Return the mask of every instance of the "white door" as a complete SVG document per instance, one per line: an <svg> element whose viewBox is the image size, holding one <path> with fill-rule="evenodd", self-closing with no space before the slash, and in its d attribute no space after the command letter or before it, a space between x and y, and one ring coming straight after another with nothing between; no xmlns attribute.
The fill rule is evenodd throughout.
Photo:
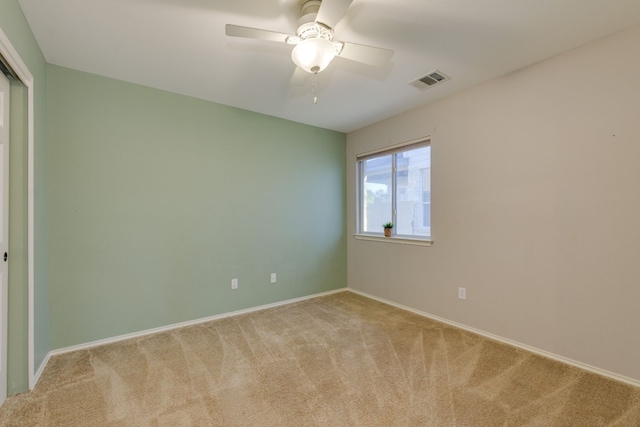
<svg viewBox="0 0 640 427"><path fill-rule="evenodd" d="M7 260L8 244L9 185L9 101L10 85L8 79L0 72L0 405L5 401L7 393L7 354L8 292L8 264Z"/></svg>

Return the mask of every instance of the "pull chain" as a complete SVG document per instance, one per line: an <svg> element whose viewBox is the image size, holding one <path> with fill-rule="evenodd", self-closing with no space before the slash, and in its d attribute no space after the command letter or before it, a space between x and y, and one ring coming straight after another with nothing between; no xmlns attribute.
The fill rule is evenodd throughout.
<svg viewBox="0 0 640 427"><path fill-rule="evenodd" d="M313 103L316 104L317 104L317 95L316 91L317 85L317 71L313 73L312 86Z"/></svg>

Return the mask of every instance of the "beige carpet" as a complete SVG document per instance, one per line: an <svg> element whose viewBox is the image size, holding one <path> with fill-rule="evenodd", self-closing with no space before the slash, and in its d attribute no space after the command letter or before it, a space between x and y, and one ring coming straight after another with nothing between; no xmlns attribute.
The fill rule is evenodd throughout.
<svg viewBox="0 0 640 427"><path fill-rule="evenodd" d="M34 392L8 398L0 413L1 426L524 426L640 426L640 390L418 316L348 292L342 293L64 355L52 358Z"/></svg>

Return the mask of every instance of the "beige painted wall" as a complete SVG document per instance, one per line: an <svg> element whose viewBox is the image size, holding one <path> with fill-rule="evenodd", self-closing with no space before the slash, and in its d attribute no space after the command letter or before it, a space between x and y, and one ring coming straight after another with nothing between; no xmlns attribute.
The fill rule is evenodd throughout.
<svg viewBox="0 0 640 427"><path fill-rule="evenodd" d="M352 133L347 136L348 278L349 287L640 381L640 131L640 26L596 42L447 98ZM351 236L355 231L355 155L360 153L426 135L432 136L432 219L434 246L421 247L356 240ZM467 287L467 301L457 300L458 286Z"/></svg>

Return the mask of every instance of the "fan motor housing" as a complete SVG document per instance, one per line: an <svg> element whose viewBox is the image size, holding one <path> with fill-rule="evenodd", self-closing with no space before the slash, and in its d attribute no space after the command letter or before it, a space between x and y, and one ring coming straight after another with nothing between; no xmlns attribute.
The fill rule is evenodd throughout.
<svg viewBox="0 0 640 427"><path fill-rule="evenodd" d="M312 21L301 24L297 27L296 33L300 38L304 40L310 38L318 37L328 39L326 40L333 41L333 30L325 27L319 23ZM312 18L315 19L315 14Z"/></svg>
<svg viewBox="0 0 640 427"><path fill-rule="evenodd" d="M321 0L308 0L303 3L301 7L301 11L303 16L309 14L317 14L320 8L321 2Z"/></svg>
<svg viewBox="0 0 640 427"><path fill-rule="evenodd" d="M315 21L321 4L321 0L308 0L302 5L301 10L302 15L298 20L296 34L303 40L307 38L320 36L321 31Z"/></svg>

